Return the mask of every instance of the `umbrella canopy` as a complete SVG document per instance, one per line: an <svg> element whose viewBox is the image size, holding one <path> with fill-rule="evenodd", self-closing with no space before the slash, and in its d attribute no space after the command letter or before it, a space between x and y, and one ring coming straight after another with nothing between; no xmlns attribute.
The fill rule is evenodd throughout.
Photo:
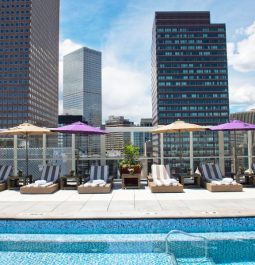
<svg viewBox="0 0 255 265"><path fill-rule="evenodd" d="M52 128L51 131L56 132L64 133L69 134L78 134L78 136L83 135L99 135L106 134L106 131L100 129L92 126L90 126L81 122L74 122L74 123L57 128ZM79 162L79 153L78 151L77 160L77 165ZM87 143L87 155L88 153L88 141ZM79 143L80 141L80 136L79 138ZM75 146L72 147L75 148Z"/></svg>
<svg viewBox="0 0 255 265"><path fill-rule="evenodd" d="M250 130L255 130L255 125L253 124L246 123L238 120L231 120L230 122L222 124L215 126L213 126L209 128L210 130L219 131L229 131L233 130L233 131Z"/></svg>
<svg viewBox="0 0 255 265"><path fill-rule="evenodd" d="M153 133L179 133L179 137L180 155L180 162L182 168L182 155L183 143L181 143L181 135L180 137L181 132L187 132L204 131L208 129L208 127L195 124L188 123L178 119L178 120L168 125L163 126L158 128L151 131Z"/></svg>
<svg viewBox="0 0 255 265"><path fill-rule="evenodd" d="M168 125L163 126L158 128L151 131L153 133L166 133L185 132L200 131L204 131L208 129L208 127L195 124L187 123L183 121L179 120L176 121Z"/></svg>
<svg viewBox="0 0 255 265"><path fill-rule="evenodd" d="M52 134L52 133L49 129L41 127L36 126L29 123L24 123L14 127L4 130L0 131L0 134L5 135L35 135L48 134Z"/></svg>
<svg viewBox="0 0 255 265"><path fill-rule="evenodd" d="M41 127L39 127L29 123L24 123L14 127L4 130L0 131L0 135L25 135L26 139L26 174L28 177L28 143L27 145L29 135L37 135L48 134L52 134L52 133L49 129Z"/></svg>
<svg viewBox="0 0 255 265"><path fill-rule="evenodd" d="M215 126L210 127L209 129L213 131L234 131L234 168L235 174L237 171L237 163L236 138L236 131L242 131L255 130L255 125L253 124L246 123L242 121L238 120L231 120L231 121L226 123Z"/></svg>
<svg viewBox="0 0 255 265"><path fill-rule="evenodd" d="M81 122L76 122L69 125L67 125L57 128L52 128L51 131L56 132L67 133L74 134L78 134L95 135L106 134L106 131L100 129L95 127L90 126Z"/></svg>

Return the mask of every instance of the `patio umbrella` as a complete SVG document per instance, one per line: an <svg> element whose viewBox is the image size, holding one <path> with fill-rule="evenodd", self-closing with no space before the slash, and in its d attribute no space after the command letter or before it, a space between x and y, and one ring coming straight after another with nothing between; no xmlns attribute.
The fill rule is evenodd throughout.
<svg viewBox="0 0 255 265"><path fill-rule="evenodd" d="M0 135L24 135L26 140L26 176L28 176L28 139L29 135L37 135L48 134L52 134L52 133L49 129L41 127L36 126L29 123L24 123L14 127L4 130L0 131Z"/></svg>
<svg viewBox="0 0 255 265"><path fill-rule="evenodd" d="M100 129L83 123L81 122L74 122L74 123L57 128L52 128L51 131L56 132L71 134L85 135L99 135L106 134L106 131Z"/></svg>
<svg viewBox="0 0 255 265"><path fill-rule="evenodd" d="M162 126L158 128L151 131L153 133L179 133L179 144L180 142L180 133L183 132L188 132L203 131L208 130L208 127L190 123L185 122L181 120L178 120L168 125ZM181 148L180 157L181 163L182 161L182 145Z"/></svg>
<svg viewBox="0 0 255 265"><path fill-rule="evenodd" d="M255 125L253 124L246 123L242 121L238 120L231 120L231 121L226 123L210 127L209 129L213 131L234 131L234 166L235 166L234 170L236 171L237 164L236 145L236 131L242 131L255 130Z"/></svg>

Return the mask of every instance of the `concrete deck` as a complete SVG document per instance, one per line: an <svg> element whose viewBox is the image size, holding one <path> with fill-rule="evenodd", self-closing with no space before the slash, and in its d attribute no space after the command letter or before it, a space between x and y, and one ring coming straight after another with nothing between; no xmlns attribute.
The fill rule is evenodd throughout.
<svg viewBox="0 0 255 265"><path fill-rule="evenodd" d="M93 218L97 219L102 218L173 218L196 217L221 217L244 216L255 216L255 187L244 188L244 192L228 193L212 193L206 190L202 189L189 188L184 190L184 193L175 194L167 193L152 194L149 189L147 187L137 190L134 189L130 190L115 189L109 194L79 194L74 190L60 190L54 194L46 195L27 195L21 194L17 191L7 190L0 193L0 219L12 218L17 219L74 219Z"/></svg>

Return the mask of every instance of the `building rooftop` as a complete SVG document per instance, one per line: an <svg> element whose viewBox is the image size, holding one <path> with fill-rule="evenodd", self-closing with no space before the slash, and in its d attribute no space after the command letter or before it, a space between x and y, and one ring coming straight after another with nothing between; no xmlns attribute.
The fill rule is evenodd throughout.
<svg viewBox="0 0 255 265"><path fill-rule="evenodd" d="M116 184L114 190L109 194L80 194L75 190L62 190L58 191L54 194L44 195L29 195L21 194L18 191L8 190L0 192L0 218L5 219L9 218L20 219L76 219L91 218L95 219L106 218L155 218L220 217L255 216L255 187L251 188L244 188L243 192L236 193L230 192L212 193L204 189L191 188L185 189L183 193L178 194L174 193L151 193L148 188L123 190Z"/></svg>

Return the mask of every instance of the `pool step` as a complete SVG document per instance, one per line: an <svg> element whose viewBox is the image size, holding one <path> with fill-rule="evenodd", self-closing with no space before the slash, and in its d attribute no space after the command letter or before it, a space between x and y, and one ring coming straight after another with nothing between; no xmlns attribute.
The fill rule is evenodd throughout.
<svg viewBox="0 0 255 265"><path fill-rule="evenodd" d="M216 265L216 264L212 259L208 258L209 259L192 258L183 258L181 259L177 259L177 264L180 265L196 265L200 264L203 265Z"/></svg>
<svg viewBox="0 0 255 265"><path fill-rule="evenodd" d="M25 264L48 265L61 265L65 264L72 265L86 265L90 264L97 265L124 265L122 264L129 265L175 265L174 261L172 260L170 256L163 253L131 253L127 254L121 253L108 254L102 253L91 253L87 254L81 253L48 253L26 252L0 252L0 264L9 264L16 265Z"/></svg>

